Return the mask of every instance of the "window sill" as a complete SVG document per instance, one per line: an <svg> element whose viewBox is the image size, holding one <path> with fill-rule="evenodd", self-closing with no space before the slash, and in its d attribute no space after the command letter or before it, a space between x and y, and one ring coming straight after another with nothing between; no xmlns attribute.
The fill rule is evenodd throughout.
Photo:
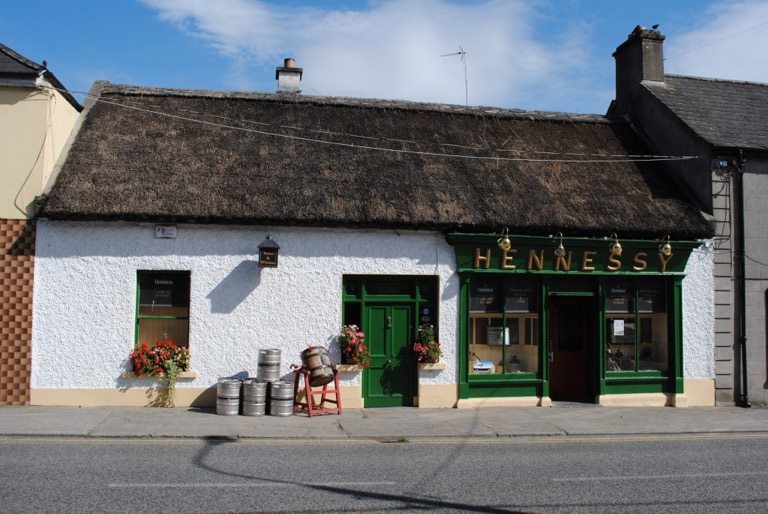
<svg viewBox="0 0 768 514"><path fill-rule="evenodd" d="M194 370L189 370L180 372L177 378L179 380L192 380L198 378L198 372ZM156 377L144 375L140 377L135 374L137 373L130 371L125 371L121 376L121 378L128 379L151 379L155 380L163 377Z"/></svg>
<svg viewBox="0 0 768 514"><path fill-rule="evenodd" d="M355 373L359 372L363 370L362 366L358 364L337 364L335 367L339 373Z"/></svg>
<svg viewBox="0 0 768 514"><path fill-rule="evenodd" d="M447 364L442 361L435 363L419 363L418 366L420 370L429 371L438 371L447 369Z"/></svg>

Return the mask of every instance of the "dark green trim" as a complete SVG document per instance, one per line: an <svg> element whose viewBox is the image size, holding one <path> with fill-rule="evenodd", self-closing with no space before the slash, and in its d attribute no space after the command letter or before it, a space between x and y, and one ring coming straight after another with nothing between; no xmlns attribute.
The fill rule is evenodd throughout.
<svg viewBox="0 0 768 514"><path fill-rule="evenodd" d="M533 397L542 395L542 384L532 384L528 383L512 384L508 382L480 382L482 383L473 384L469 398L489 398L512 397Z"/></svg>
<svg viewBox="0 0 768 514"><path fill-rule="evenodd" d="M470 289L468 276L460 276L459 341L460 354L459 363L459 399L470 398L470 390L468 382L469 356L469 345L468 341L469 337L469 293Z"/></svg>
<svg viewBox="0 0 768 514"><path fill-rule="evenodd" d="M549 397L549 358L550 344L549 321L549 310L547 300L550 294L549 283L547 280L542 280L540 286L541 296L541 300L539 316L540 324L539 359L540 364L539 369L542 382L541 385L540 396L545 397Z"/></svg>
<svg viewBox="0 0 768 514"><path fill-rule="evenodd" d="M675 307L672 313L667 313L673 317L671 339L674 343L673 348L674 362L670 364L670 369L674 370L675 384L674 393L679 394L684 394L684 383L683 350L682 346L683 336L683 314L682 310L683 300L683 287L681 278L676 278L673 283L672 290L672 305Z"/></svg>
<svg viewBox="0 0 768 514"><path fill-rule="evenodd" d="M140 278L139 280L140 271L137 270L135 277L136 281L135 299L134 306L134 346L139 345L139 330L140 290Z"/></svg>

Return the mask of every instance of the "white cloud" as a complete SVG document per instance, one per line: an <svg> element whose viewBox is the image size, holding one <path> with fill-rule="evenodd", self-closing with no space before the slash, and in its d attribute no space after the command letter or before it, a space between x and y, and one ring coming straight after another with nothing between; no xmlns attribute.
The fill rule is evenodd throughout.
<svg viewBox="0 0 768 514"><path fill-rule="evenodd" d="M337 10L310 8L281 9L265 2L254 0L142 0L145 4L157 10L160 18L201 39L231 60L232 83L240 88L269 82L274 77L255 76L255 71L265 74L265 67L280 65L284 56L293 56L304 70L303 90L311 94L401 99L464 104L464 72L460 58L440 55L457 51L460 45L468 52L469 104L537 108L551 108L550 98L562 99L564 91L583 92L590 73L582 73L589 65L587 32L574 30L565 37L555 37L545 42L535 40L534 29L536 2L489 0L483 3L459 4L449 0L393 1L372 3L360 10ZM568 82L568 76L585 77L582 83Z"/></svg>
<svg viewBox="0 0 768 514"><path fill-rule="evenodd" d="M703 14L706 21L696 26L693 30L668 38L665 42L666 72L680 74L736 80L742 80L768 83L768 1L728 1L714 5Z"/></svg>

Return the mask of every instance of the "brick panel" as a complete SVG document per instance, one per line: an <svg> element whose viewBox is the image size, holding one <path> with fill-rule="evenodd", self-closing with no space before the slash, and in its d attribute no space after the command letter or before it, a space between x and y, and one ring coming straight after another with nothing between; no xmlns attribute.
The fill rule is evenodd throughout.
<svg viewBox="0 0 768 514"><path fill-rule="evenodd" d="M0 219L0 405L24 405L29 403L32 321L32 294L34 267L35 226L33 221Z"/></svg>

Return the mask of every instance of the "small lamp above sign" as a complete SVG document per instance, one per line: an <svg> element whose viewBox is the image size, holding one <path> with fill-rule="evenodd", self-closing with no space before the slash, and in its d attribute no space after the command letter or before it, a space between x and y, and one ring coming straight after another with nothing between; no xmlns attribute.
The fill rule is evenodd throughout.
<svg viewBox="0 0 768 514"><path fill-rule="evenodd" d="M502 251L508 251L511 247L511 241L508 232L508 228L505 227L502 232L501 237L497 239L497 244Z"/></svg>
<svg viewBox="0 0 768 514"><path fill-rule="evenodd" d="M621 256L623 250L621 245L616 234L614 232L611 237L615 240L609 245L609 249L612 257L616 257Z"/></svg>
<svg viewBox="0 0 768 514"><path fill-rule="evenodd" d="M659 246L659 253L666 257L672 255L672 246L670 242L670 238L668 234L665 243Z"/></svg>
<svg viewBox="0 0 768 514"><path fill-rule="evenodd" d="M267 235L266 239L261 242L258 247L259 249L259 267L267 267L276 268L278 265L278 255L280 247L274 240L271 240L269 235Z"/></svg>
<svg viewBox="0 0 768 514"><path fill-rule="evenodd" d="M559 242L558 247L555 249L554 254L558 257L563 257L566 255L566 251L563 244L563 236L561 232L558 232Z"/></svg>

